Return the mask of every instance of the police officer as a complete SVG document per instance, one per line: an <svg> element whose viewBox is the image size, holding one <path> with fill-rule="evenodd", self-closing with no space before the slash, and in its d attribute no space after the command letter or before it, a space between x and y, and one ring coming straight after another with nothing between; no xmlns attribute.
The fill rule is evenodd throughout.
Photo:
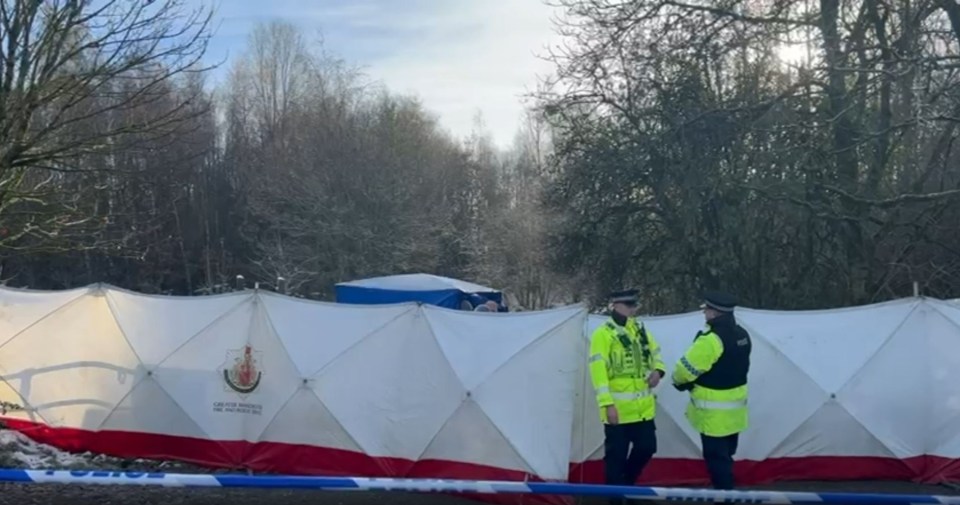
<svg viewBox="0 0 960 505"><path fill-rule="evenodd" d="M638 290L627 290L609 294L613 312L609 318L593 332L590 345L589 368L605 432L605 483L613 485L634 485L645 467L657 450L654 418L656 405L653 391L667 370L661 358L660 348L653 336L634 316L637 309ZM612 499L610 503L624 503L618 499Z"/></svg>
<svg viewBox="0 0 960 505"><path fill-rule="evenodd" d="M734 315L736 300L732 295L721 292L705 293L703 308L707 327L697 334L693 343L678 361L672 373L673 384L676 389L690 392L690 402L686 409L686 418L701 435L703 455L714 489L733 489L735 484L733 473L733 457L736 452L740 433L748 427L747 382L752 344L750 334L736 322Z"/></svg>

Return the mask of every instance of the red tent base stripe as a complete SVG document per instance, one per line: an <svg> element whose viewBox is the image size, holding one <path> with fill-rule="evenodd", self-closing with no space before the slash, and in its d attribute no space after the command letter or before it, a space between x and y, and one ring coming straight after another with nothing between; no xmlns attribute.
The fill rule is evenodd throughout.
<svg viewBox="0 0 960 505"><path fill-rule="evenodd" d="M393 458L374 458L355 452L301 445L268 442L216 441L164 435L113 431L94 432L68 428L51 428L45 425L14 419L4 419L5 424L39 442L72 452L90 452L118 457L181 461L212 469L248 469L256 472L307 475L342 476L371 476L484 480L539 481L520 472L481 465L458 462L427 460L414 462ZM780 458L761 461L737 461L735 471L738 485L755 485L783 481L893 480L937 484L960 479L960 466L955 459L927 456L904 459L869 457L840 457L812 456L800 458ZM704 464L698 459L657 459L652 461L639 480L638 484L652 486L710 486ZM568 496L478 495L476 499L504 505L542 503L553 505L568 505L573 502ZM603 483L603 464L600 460L571 465L569 480L576 483Z"/></svg>

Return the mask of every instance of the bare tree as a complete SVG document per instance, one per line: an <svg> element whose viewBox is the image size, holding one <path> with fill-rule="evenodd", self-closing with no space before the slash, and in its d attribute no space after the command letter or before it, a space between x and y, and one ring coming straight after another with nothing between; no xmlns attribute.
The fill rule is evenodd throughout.
<svg viewBox="0 0 960 505"><path fill-rule="evenodd" d="M0 234L0 248L12 248L31 238L37 245L58 237L69 227L97 225L89 207L97 202L64 191L63 182L94 171L117 171L114 163L91 164L90 155L108 156L119 148L127 150L156 145L156 140L178 134L178 128L199 113L188 95L159 107L149 105L169 99L173 80L186 73L203 71L199 62L205 52L211 13L200 11L184 12L184 0L141 1L131 0L105 0L97 3L74 0L1 0L0 9L0 217L6 225ZM92 188L107 189L112 181L102 176Z"/></svg>
<svg viewBox="0 0 960 505"><path fill-rule="evenodd" d="M696 302L693 293L710 285L739 291L745 303L764 307L805 308L865 303L912 293L912 282L921 280L926 294L955 291L956 279L948 276L959 260L953 225L960 207L955 144L960 85L955 63L960 12L953 1L882 2L871 0L731 0L722 2L659 0L558 0L568 16L559 26L568 42L550 58L558 65L555 89L542 93L542 107L553 126L554 174L546 192L563 224L554 237L555 263L572 274L593 269L593 295L622 284L636 284L644 290L649 308L681 311ZM789 53L798 46L808 53L800 64L788 64Z"/></svg>

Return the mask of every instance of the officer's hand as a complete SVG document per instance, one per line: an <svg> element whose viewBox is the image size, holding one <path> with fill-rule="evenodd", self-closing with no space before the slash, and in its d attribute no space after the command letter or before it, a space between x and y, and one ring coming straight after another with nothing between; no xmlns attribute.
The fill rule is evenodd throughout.
<svg viewBox="0 0 960 505"><path fill-rule="evenodd" d="M619 424L618 413L615 406L611 405L606 407L607 423L613 425Z"/></svg>
<svg viewBox="0 0 960 505"><path fill-rule="evenodd" d="M647 383L650 388L655 388L659 384L660 380L660 376L659 372L655 370L655 371L651 372L647 379Z"/></svg>
<svg viewBox="0 0 960 505"><path fill-rule="evenodd" d="M693 388L691 383L679 384L673 383L673 386L676 390L681 391L687 391Z"/></svg>

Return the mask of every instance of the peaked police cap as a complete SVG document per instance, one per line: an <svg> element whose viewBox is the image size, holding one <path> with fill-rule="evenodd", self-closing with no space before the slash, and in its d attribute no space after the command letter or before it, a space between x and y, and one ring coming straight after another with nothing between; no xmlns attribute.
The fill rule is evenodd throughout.
<svg viewBox="0 0 960 505"><path fill-rule="evenodd" d="M734 295L720 291L709 291L703 294L703 304L700 308L704 308L708 307L723 312L732 312L737 305L737 300Z"/></svg>
<svg viewBox="0 0 960 505"><path fill-rule="evenodd" d="M613 292L608 295L611 303L638 303L639 290L633 289L629 289L627 290L617 291Z"/></svg>

